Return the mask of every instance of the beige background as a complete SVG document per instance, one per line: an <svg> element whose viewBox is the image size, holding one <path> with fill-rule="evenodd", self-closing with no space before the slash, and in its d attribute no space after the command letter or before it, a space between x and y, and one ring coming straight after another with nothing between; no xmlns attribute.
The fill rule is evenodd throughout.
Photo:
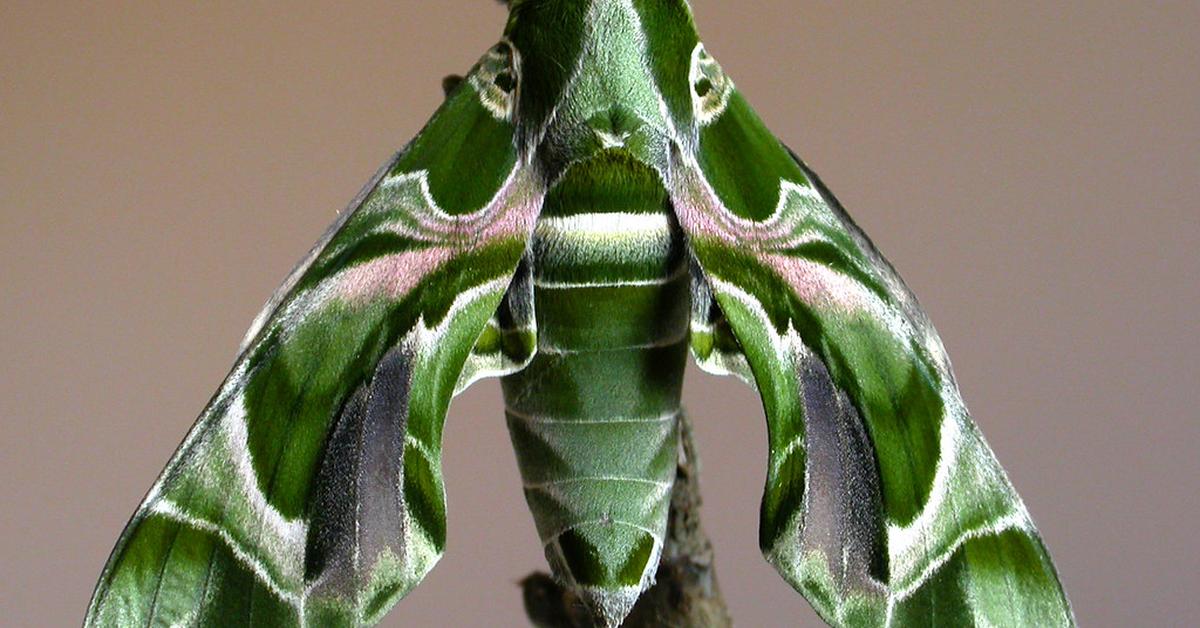
<svg viewBox="0 0 1200 628"><path fill-rule="evenodd" d="M1200 223L1200 5L1192 1L942 2L838 4L776 0L697 0L695 10L705 41L775 132L809 160L906 278L937 322L972 410L1040 525L1083 625L1189 625L1198 621L1198 327ZM344 3L50 3L0 2L0 491L0 623L10 626L77 625L101 565L123 523L228 368L241 334L273 288L374 169L417 130L439 101L441 75L464 71L500 35L504 10L489 0ZM450 519L448 556L385 625L523 625L515 580L544 563L521 494L494 382L483 382L454 403L445 440ZM758 556L755 529L765 461L765 427L755 395L737 383L692 373L686 393L702 446L706 511L729 604L740 626L816 624L815 617Z"/></svg>

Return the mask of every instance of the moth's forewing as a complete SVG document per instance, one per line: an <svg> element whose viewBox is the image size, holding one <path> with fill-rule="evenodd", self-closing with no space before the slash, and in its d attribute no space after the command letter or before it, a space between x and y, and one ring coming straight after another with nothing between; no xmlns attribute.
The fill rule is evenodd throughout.
<svg viewBox="0 0 1200 628"><path fill-rule="evenodd" d="M698 266L696 355L701 364L754 379L768 417L770 453L759 540L765 555L829 622L839 625L924 624L934 617L956 625L1064 625L1073 619L1053 566L1027 512L966 410L938 335L904 283L813 174L770 133L713 59L697 46L692 63L695 117L699 123L697 152L676 152L670 194Z"/></svg>
<svg viewBox="0 0 1200 628"><path fill-rule="evenodd" d="M105 567L87 615L87 625L126 626L161 622L173 625L345 625L376 622L396 600L418 583L438 559L445 543L444 498L440 459L442 425L451 394L476 377L508 366L502 345L477 342L498 307L523 253L543 194L539 179L516 161L511 86L495 77L512 70L512 50L503 44L487 54L414 140L370 184L277 293L252 328L237 363L129 523Z"/></svg>

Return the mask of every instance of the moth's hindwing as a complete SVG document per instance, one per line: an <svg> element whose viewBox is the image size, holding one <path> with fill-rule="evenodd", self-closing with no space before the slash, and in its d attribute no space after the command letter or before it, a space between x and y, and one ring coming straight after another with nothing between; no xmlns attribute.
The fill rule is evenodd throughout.
<svg viewBox="0 0 1200 628"><path fill-rule="evenodd" d="M424 576L441 555L445 541L444 501L440 454L443 419L453 392L480 376L500 373L524 358L485 332L525 249L543 194L538 176L517 162L511 106L518 61L509 46L501 43L484 57L409 146L381 170L278 291L250 331L234 367L131 520L108 561L88 612L86 625L355 625L374 622Z"/></svg>
<svg viewBox="0 0 1200 628"><path fill-rule="evenodd" d="M772 136L717 65L698 45L692 65L694 115L698 125L697 151L674 153L671 198L697 265L692 349L703 367L752 379L761 394L769 424L769 464L759 541L766 556L827 620L837 625L925 624L933 617L950 625L1063 625L1073 622L1068 603L1030 517L966 411L938 336L904 283L811 172Z"/></svg>

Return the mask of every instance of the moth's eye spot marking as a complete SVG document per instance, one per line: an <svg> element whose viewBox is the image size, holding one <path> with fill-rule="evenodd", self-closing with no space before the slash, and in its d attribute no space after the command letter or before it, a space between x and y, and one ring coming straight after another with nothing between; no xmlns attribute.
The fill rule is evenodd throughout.
<svg viewBox="0 0 1200 628"><path fill-rule="evenodd" d="M493 79L493 84L500 88L503 92L510 93L516 88L516 80L512 73L507 71L499 74Z"/></svg>
<svg viewBox="0 0 1200 628"><path fill-rule="evenodd" d="M484 54L467 79L479 96L481 104L498 119L511 121L516 100L516 95L520 85L520 64L519 55L514 47L508 41L501 41Z"/></svg>
<svg viewBox="0 0 1200 628"><path fill-rule="evenodd" d="M702 127L710 124L723 113L728 104L728 100L734 89L733 83L725 74L718 63L705 50L702 44L697 44L692 55L689 77L693 92L693 112L696 120Z"/></svg>

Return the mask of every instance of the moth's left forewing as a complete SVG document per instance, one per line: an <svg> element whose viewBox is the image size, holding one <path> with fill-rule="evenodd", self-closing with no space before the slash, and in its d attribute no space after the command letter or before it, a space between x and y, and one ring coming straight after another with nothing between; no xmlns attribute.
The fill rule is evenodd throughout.
<svg viewBox="0 0 1200 628"><path fill-rule="evenodd" d="M770 456L759 541L770 562L831 622L839 625L937 618L966 623L1057 625L1071 622L1070 610L1048 557L1026 511L966 411L936 333L901 280L813 175L769 132L712 59L697 46L691 72L698 143L694 152L675 150L668 187L679 222L688 237L698 273L692 348L699 362L713 370L750 374L762 397L768 419Z"/></svg>
<svg viewBox="0 0 1200 628"><path fill-rule="evenodd" d="M497 78L516 71L515 52L503 43L491 51L451 95L416 138L374 178L283 285L252 326L236 364L127 526L99 580L86 625L358 625L374 622L433 567L445 545L444 495L440 465L442 424L452 395L478 376L503 372L522 357L507 345L488 342L485 331L518 271L545 187L535 169L519 162L514 141L511 82ZM509 317L507 332L522 333L528 317Z"/></svg>

